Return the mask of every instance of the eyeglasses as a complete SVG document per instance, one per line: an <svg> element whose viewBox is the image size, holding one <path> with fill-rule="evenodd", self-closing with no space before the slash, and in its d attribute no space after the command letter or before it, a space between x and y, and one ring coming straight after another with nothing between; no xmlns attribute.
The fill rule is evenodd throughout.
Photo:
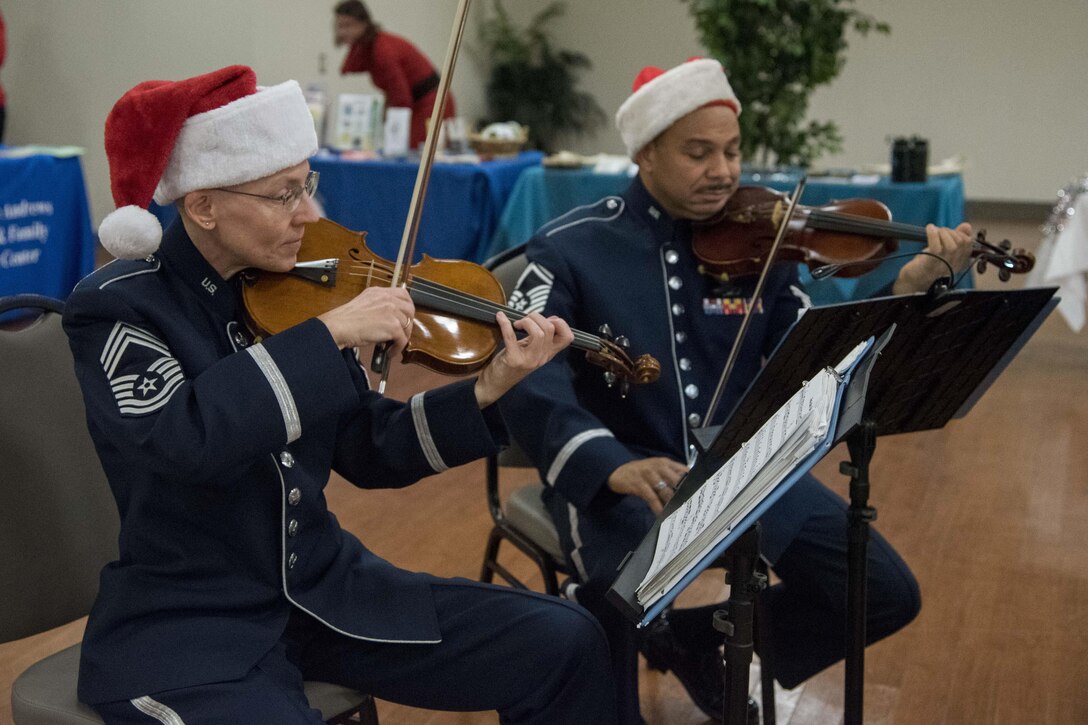
<svg viewBox="0 0 1088 725"><path fill-rule="evenodd" d="M319 179L319 172L312 170L308 173L302 186L295 187L279 196L270 196L223 188L217 188L211 189L225 192L249 196L279 202L287 213L292 213L299 207L303 194L312 198L316 192Z"/></svg>

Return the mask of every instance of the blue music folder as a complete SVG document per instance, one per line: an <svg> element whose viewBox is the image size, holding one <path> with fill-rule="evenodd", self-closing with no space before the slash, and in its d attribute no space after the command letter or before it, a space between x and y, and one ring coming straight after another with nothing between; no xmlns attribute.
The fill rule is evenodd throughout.
<svg viewBox="0 0 1088 725"><path fill-rule="evenodd" d="M639 626L646 626L659 614L703 571L710 566L794 484L833 448L843 429L843 412L851 406L846 394L857 374L866 375L878 348L877 341L871 337L860 345L854 358L827 379L835 379L834 397L827 427L816 441L814 449L792 465L784 477L753 492L757 485L754 481L748 483L725 503L717 513L709 512L713 519L710 526L737 515L737 509L748 509L724 532L719 532L704 549L696 545L676 553L674 559L687 562L680 567L688 570L678 578L668 582L658 591L639 592L644 578L639 577L630 594L631 601L624 601L624 608L640 609ZM704 452L696 461L681 487L696 491L704 486L723 465L712 454ZM671 515L679 515L680 505L670 507L654 526L653 535L646 538L655 544L644 547L643 556L650 556L645 566L626 567L625 572L646 572L651 567L659 535Z"/></svg>

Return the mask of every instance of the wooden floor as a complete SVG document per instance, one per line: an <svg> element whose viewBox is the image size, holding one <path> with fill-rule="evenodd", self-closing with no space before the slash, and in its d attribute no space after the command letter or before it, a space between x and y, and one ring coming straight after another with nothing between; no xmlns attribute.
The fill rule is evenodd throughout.
<svg viewBox="0 0 1088 725"><path fill-rule="evenodd" d="M1088 423L1088 334L1075 335L1055 314L966 418L942 430L880 439L871 472L879 529L898 547L921 581L924 603L920 618L903 632L866 650L865 722L875 724L1088 723ZM342 523L380 554L402 567L476 579L490 521L485 508L482 464L477 463L449 471L403 491L360 492L334 479L328 496ZM779 693L779 723L831 725L842 721L842 666L820 673L796 691ZM0 646L0 723L10 722L9 689L12 678L37 658L79 639L82 622L46 635ZM646 672L642 675L643 713L652 725L705 723L672 676ZM498 722L494 713L432 713L381 702L379 708L382 725L472 725ZM394 398L443 381L415 368L396 368L391 379ZM845 495L845 480L836 470L846 452L836 449L816 469L817 476ZM991 240L1004 234L1030 247L1039 239L1038 227L989 225ZM710 574L685 596L689 602L722 598L727 590ZM533 570L518 556L508 556L508 564L528 578ZM995 284L983 277L980 287Z"/></svg>

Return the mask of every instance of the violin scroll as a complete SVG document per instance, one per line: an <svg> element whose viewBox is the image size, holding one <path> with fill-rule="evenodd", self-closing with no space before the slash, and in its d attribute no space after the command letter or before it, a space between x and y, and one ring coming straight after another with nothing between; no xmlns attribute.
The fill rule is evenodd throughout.
<svg viewBox="0 0 1088 725"><path fill-rule="evenodd" d="M628 352L630 346L627 338L623 336L613 338L609 326L603 324L599 330L600 336L595 339L598 349L585 351L587 361L604 369L604 378L609 388L619 382L621 397L625 397L631 384L646 384L655 382L660 377L661 365L657 360L648 354L641 355L633 361Z"/></svg>
<svg viewBox="0 0 1088 725"><path fill-rule="evenodd" d="M980 274L984 273L991 264L997 268L1000 281L1006 282L1010 279L1012 274L1023 274L1031 271L1035 263L1034 255L1022 249L1013 249L1010 240L1004 240L996 245L986 241L986 230L980 230L974 239L975 247L971 255L977 258L976 265L976 271Z"/></svg>

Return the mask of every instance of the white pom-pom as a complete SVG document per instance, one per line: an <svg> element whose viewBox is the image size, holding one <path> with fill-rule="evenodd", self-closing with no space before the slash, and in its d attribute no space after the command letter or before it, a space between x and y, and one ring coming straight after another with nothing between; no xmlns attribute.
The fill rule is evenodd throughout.
<svg viewBox="0 0 1088 725"><path fill-rule="evenodd" d="M115 257L125 259L142 259L156 251L160 245L162 236L162 228L157 218L144 208L134 205L128 205L117 209L106 216L99 227L99 239L104 248Z"/></svg>

